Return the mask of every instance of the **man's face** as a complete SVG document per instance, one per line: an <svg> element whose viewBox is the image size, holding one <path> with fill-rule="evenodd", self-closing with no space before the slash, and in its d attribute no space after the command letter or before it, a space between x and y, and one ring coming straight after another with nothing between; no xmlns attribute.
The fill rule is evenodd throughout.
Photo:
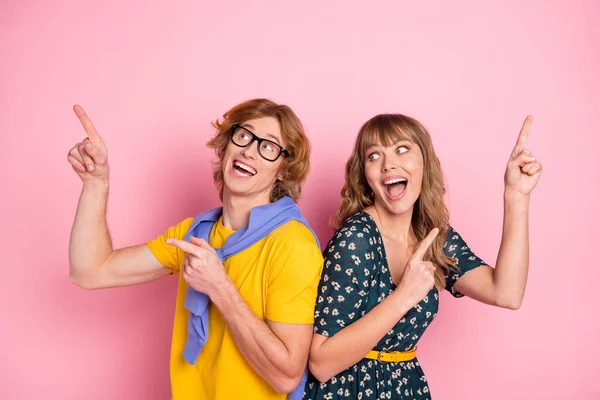
<svg viewBox="0 0 600 400"><path fill-rule="evenodd" d="M277 178L282 179L279 169L284 158L283 154L274 162L266 160L258 153L258 140L245 147L239 147L230 141L223 158L222 167L224 186L223 194L225 202L227 196L245 197L252 201L266 204L270 202L270 194ZM274 117L262 117L246 121L240 125L258 137L269 140L285 147L279 122ZM274 151L280 151L277 147Z"/></svg>

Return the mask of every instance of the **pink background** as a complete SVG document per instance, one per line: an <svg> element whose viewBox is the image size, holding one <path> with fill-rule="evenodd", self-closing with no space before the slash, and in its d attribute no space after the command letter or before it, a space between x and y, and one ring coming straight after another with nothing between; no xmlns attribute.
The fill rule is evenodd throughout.
<svg viewBox="0 0 600 400"><path fill-rule="evenodd" d="M168 399L170 394L168 358L177 279L169 278L137 287L90 292L69 284L67 254L69 233L81 185L66 161L67 150L85 135L70 107L82 103L108 144L112 169L109 221L116 247L137 244L155 236L181 219L218 204L210 173L211 152L203 146L212 133L209 122L240 101L265 96L291 106L303 120L313 144L313 168L300 206L325 243L330 237L327 221L338 205L344 166L359 126L377 112L401 112L418 118L430 129L448 181L452 223L480 256L493 265L501 236L503 170L525 115L536 116L528 144L546 169L531 202L531 275L525 300L520 311L511 312L443 295L440 314L421 342L420 356L435 399L599 399L600 395L597 246L600 126L600 3L593 1L517 1L390 2L366 5L361 2L229 2L171 1L157 6L144 1L0 2L0 210L3 277L0 286L0 399Z"/></svg>

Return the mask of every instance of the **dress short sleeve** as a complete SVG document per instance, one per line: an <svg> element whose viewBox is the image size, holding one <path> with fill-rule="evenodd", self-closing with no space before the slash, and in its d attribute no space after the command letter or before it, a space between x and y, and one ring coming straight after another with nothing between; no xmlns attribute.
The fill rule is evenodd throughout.
<svg viewBox="0 0 600 400"><path fill-rule="evenodd" d="M456 260L456 264L450 271L446 278L446 289L455 297L463 297L464 295L456 290L455 291L454 285L465 273L476 268L487 264L481 259L473 253L461 236L450 226L449 229L443 250L446 255Z"/></svg>

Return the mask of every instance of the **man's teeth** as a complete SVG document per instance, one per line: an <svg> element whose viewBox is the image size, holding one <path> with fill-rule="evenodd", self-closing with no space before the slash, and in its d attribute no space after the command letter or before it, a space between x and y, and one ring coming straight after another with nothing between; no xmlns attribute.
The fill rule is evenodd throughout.
<svg viewBox="0 0 600 400"><path fill-rule="evenodd" d="M240 168L254 175L256 174L256 170L255 170L252 168L243 164L236 162L235 161L234 166L235 166Z"/></svg>
<svg viewBox="0 0 600 400"><path fill-rule="evenodd" d="M405 183L406 181L406 179L402 178L398 178L394 179L388 180L384 182L385 185L389 185L397 183Z"/></svg>

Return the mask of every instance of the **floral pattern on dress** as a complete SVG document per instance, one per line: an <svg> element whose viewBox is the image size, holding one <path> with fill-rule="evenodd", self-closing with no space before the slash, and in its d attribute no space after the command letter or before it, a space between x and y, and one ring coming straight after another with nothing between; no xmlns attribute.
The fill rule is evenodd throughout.
<svg viewBox="0 0 600 400"><path fill-rule="evenodd" d="M314 332L329 337L359 319L387 297L395 288L388 266L382 237L373 219L368 213L362 211L347 219L334 234L324 251L324 267L319 286L315 315ZM389 363L364 358L355 365L333 377L325 383L320 383L311 373L305 388L304 399L318 400L349 399L430 399L429 387L421 366L417 358L407 362ZM412 350L438 312L439 295L435 286L423 300L414 307L382 338L374 349L386 352ZM454 289L454 283L466 272L485 264L481 259L474 255L456 231L450 227L444 247L444 253L458 261L456 266L446 277L446 289L456 297L464 296Z"/></svg>

